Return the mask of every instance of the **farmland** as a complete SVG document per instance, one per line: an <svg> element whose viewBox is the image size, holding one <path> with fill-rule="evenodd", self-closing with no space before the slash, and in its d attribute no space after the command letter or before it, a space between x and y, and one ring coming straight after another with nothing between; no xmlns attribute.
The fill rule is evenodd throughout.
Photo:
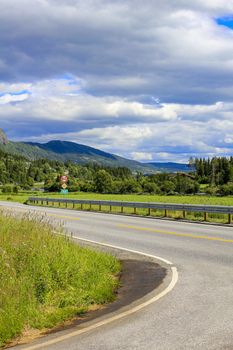
<svg viewBox="0 0 233 350"><path fill-rule="evenodd" d="M72 193L64 196L59 193L50 193L42 194L39 192L22 191L17 194L12 194L8 195L4 194L0 194L0 200L7 200L22 203L26 202L29 196L35 196L35 195L54 198L84 199L101 200L110 200L125 201L148 202L175 203L184 204L192 204L215 205L220 205L233 206L233 196L227 196L223 197L219 196L195 195L175 195L171 196L165 195L150 195L128 194L103 194L82 192Z"/></svg>

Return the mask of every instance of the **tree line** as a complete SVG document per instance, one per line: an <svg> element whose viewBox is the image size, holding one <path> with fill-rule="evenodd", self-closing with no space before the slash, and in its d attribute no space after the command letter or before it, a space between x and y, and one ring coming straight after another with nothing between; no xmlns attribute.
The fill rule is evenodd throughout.
<svg viewBox="0 0 233 350"><path fill-rule="evenodd" d="M167 195L180 194L197 194L203 186L206 194L233 195L233 157L227 158L225 157L209 159L190 159L189 165L190 169L190 173L158 173L147 175L138 172L133 174L127 167L108 167L94 163L82 165L71 162L64 162L45 159L30 161L23 157L10 154L0 151L0 184L3 192L7 193L12 192L17 193L19 189L29 190L36 189L35 186L40 187L46 191L51 192L57 192L61 190L60 176L68 172L68 191L73 192L79 191L90 192L123 194L132 193L165 194Z"/></svg>
<svg viewBox="0 0 233 350"><path fill-rule="evenodd" d="M196 180L198 183L207 185L206 190L207 193L210 194L233 195L233 157L215 157L211 159L200 158L190 162L191 168L192 168L194 164L194 171Z"/></svg>

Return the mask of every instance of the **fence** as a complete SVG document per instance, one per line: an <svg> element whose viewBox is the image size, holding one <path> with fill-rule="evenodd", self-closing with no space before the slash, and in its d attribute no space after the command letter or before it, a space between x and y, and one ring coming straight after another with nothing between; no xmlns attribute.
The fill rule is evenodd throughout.
<svg viewBox="0 0 233 350"><path fill-rule="evenodd" d="M92 208L92 206L98 206L98 210L101 211L103 207L109 206L109 212L112 212L112 208L116 207L120 208L120 213L124 213L124 208L133 208L133 214L137 215L137 209L143 209L147 210L147 215L151 217L151 210L163 210L164 214L164 217L168 217L168 211L177 211L182 212L182 216L185 220L187 212L194 213L203 213L203 220L206 221L208 220L208 214L226 214L228 217L228 224L232 223L233 206L216 206L180 204L157 203L153 202L146 203L144 202L132 202L118 201L96 200L85 200L67 199L63 199L40 197L30 197L28 200L28 204L54 206L56 202L60 208L63 203L67 209L69 204L71 204L74 210L76 205L79 205L81 210L84 210L84 205L88 205L90 211Z"/></svg>

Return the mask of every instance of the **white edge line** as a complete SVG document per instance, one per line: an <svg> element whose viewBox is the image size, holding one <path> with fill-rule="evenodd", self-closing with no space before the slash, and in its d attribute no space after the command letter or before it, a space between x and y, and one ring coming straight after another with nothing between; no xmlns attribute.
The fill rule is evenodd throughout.
<svg viewBox="0 0 233 350"><path fill-rule="evenodd" d="M74 236L72 236L72 238L78 240L86 242L95 244L104 246L115 249L123 250L128 252L142 255L156 259L157 259L169 265L173 265L173 263L168 260L167 260L163 258L152 255L138 251L125 248L121 248L123 247L108 244L91 240L81 238Z"/></svg>
<svg viewBox="0 0 233 350"><path fill-rule="evenodd" d="M133 250L128 249L121 247L98 242L76 237L72 237L75 239L86 242L100 245L112 248L123 250L129 252L138 254L156 259L161 261L171 266L172 278L170 284L161 292L157 295L146 301L134 307L129 310L122 312L120 314L113 316L82 329L77 330L51 340L43 342L43 343L23 348L22 349L28 350L32 350L39 349L61 342L68 339L85 333L123 318L124 317L129 316L146 307L157 301L173 290L178 280L178 272L176 267L169 261L160 257L148 254Z"/></svg>

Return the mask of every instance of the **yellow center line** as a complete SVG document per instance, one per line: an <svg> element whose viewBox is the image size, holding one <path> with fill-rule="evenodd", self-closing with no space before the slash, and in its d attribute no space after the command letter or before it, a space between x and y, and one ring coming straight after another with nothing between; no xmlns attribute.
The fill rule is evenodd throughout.
<svg viewBox="0 0 233 350"><path fill-rule="evenodd" d="M136 226L126 225L121 224L116 226L123 228L132 229L140 231L144 231L157 233L167 235L172 235L180 237L186 237L196 239L201 239L206 240L223 242L228 243L233 243L233 239L227 239L218 237L214 237L202 235L189 234L185 233L181 233L169 231L155 229L140 227Z"/></svg>
<svg viewBox="0 0 233 350"><path fill-rule="evenodd" d="M75 221L80 220L80 218L76 218L71 216L67 216L54 214L47 214L48 216L53 217L64 219L74 220Z"/></svg>

